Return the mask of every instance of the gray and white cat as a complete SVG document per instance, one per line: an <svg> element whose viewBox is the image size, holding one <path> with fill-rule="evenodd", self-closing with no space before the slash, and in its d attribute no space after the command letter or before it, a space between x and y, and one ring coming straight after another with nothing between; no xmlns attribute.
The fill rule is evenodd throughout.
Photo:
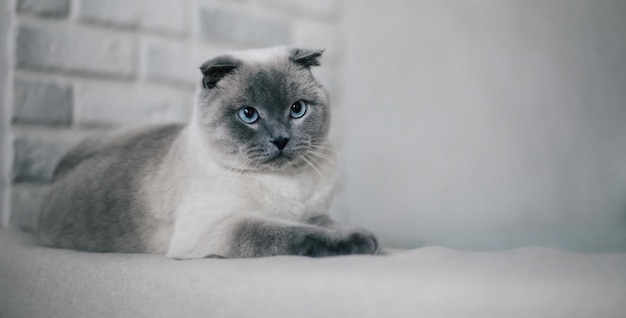
<svg viewBox="0 0 626 318"><path fill-rule="evenodd" d="M367 231L341 228L326 215L336 179L334 152L326 140L330 119L329 99L324 89L311 74L310 67L318 66L322 51L281 47L229 53L209 60L200 67L203 77L199 84L191 122L187 125L166 125L115 133L85 141L69 152L61 161L55 173L55 182L44 201L39 223L38 238L43 245L97 252L165 253L169 258L184 259L211 257L256 257L278 255L324 256L350 254L374 254L378 249L377 239Z"/></svg>

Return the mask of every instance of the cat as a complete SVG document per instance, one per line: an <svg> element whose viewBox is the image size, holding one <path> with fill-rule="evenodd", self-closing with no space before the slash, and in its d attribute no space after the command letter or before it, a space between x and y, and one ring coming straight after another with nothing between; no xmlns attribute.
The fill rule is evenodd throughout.
<svg viewBox="0 0 626 318"><path fill-rule="evenodd" d="M189 124L159 125L116 132L84 141L66 154L56 168L54 182L43 202L37 230L38 240L42 245L95 252L159 253L178 260L210 257L237 258L294 255L317 257L350 254L375 254L380 250L376 237L366 230L344 228L333 221L327 214L337 178L335 153L327 139L330 122L329 98L326 91L311 73L311 68L319 65L323 51L282 46L269 48L230 52L202 63L192 118Z"/></svg>

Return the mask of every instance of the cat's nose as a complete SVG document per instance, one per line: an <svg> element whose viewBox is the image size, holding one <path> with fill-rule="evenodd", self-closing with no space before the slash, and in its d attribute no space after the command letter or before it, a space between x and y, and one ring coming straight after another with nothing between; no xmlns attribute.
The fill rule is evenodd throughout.
<svg viewBox="0 0 626 318"><path fill-rule="evenodd" d="M291 139L284 137L279 137L271 140L270 140L279 150L283 150L289 141Z"/></svg>

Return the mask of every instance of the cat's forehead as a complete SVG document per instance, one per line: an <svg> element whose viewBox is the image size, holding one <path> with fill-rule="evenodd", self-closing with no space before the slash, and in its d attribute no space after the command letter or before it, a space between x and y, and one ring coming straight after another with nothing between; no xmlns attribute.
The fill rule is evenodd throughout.
<svg viewBox="0 0 626 318"><path fill-rule="evenodd" d="M301 49L284 46L229 52L209 60L203 64L200 68L204 76L204 89L200 93L209 98L216 97L220 105L230 108L248 104L263 106L268 105L277 105L281 107L291 104L301 99L320 104L326 104L328 99L324 90L311 73L311 67L320 65L318 59L324 51L320 50ZM212 90L216 94L211 94Z"/></svg>
<svg viewBox="0 0 626 318"><path fill-rule="evenodd" d="M224 79L220 86L221 96L224 98L242 102L249 102L254 101L255 103L266 104L281 105L286 103L290 104L300 99L317 100L319 97L319 86L309 71L305 69L299 68L286 60L274 60L265 62L251 63L245 63L241 66L230 76Z"/></svg>
<svg viewBox="0 0 626 318"><path fill-rule="evenodd" d="M318 92L314 89L310 89L314 86L312 76L304 70L299 70L288 64L274 61L261 64L243 66L240 70L236 72L230 80L226 79L221 87L223 96L235 102L252 103L257 106L274 106L281 107L287 104L290 104L300 99L316 99Z"/></svg>

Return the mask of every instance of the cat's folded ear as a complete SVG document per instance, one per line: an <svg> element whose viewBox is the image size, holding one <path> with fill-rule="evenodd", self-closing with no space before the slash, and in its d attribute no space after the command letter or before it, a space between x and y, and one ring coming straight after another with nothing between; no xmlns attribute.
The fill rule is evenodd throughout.
<svg viewBox="0 0 626 318"><path fill-rule="evenodd" d="M207 61L200 66L200 70L204 76L203 81L203 87L208 89L216 87L216 85L223 77L232 72L241 65L240 61L230 56L224 55L225 56L220 56Z"/></svg>
<svg viewBox="0 0 626 318"><path fill-rule="evenodd" d="M289 59L293 62L304 67L309 68L315 66L319 66L320 64L319 59L324 51L325 50L315 50L298 48L294 48L291 52Z"/></svg>

